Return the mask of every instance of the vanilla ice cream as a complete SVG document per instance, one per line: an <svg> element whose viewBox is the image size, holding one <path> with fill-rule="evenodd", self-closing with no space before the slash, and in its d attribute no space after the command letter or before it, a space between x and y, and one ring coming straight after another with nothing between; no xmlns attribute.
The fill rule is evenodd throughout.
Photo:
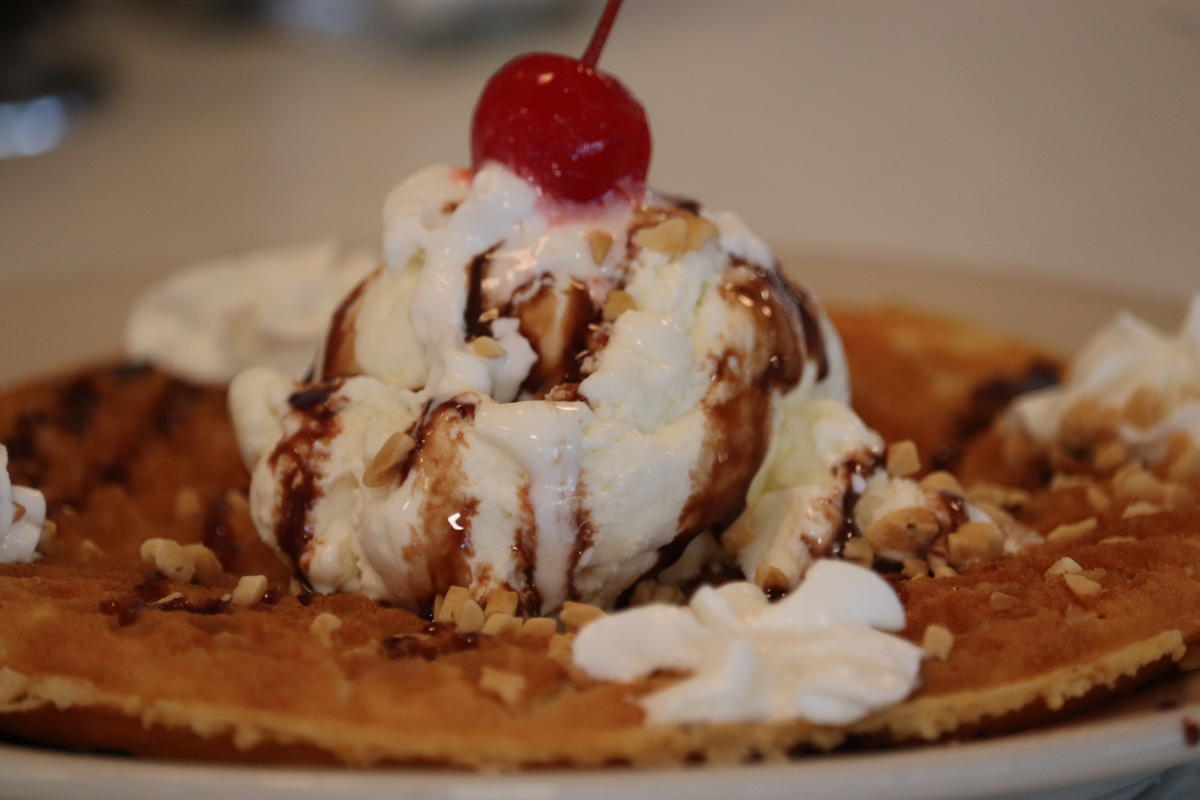
<svg viewBox="0 0 1200 800"><path fill-rule="evenodd" d="M693 206L648 194L639 205L624 199L569 214L543 204L531 184L493 163L474 173L447 167L428 168L396 187L385 205L384 263L349 294L334 312L313 382L301 384L274 370L254 369L239 376L231 388L231 407L245 458L253 470L252 509L261 534L295 563L317 591L357 590L417 607L455 583L477 591L501 584L520 592L528 609L550 611L571 597L609 605L641 578L669 565L693 536L737 519L758 469L787 448L784 417L797 412L814 421L849 415L847 373L838 337L818 304L783 278L768 248L733 215L704 213ZM881 446L872 433L837 452ZM790 451L788 465L806 458Z"/></svg>

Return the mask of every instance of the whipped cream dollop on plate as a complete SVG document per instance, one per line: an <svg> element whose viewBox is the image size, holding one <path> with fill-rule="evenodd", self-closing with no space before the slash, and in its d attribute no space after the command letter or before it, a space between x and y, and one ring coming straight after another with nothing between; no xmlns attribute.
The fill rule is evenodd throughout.
<svg viewBox="0 0 1200 800"><path fill-rule="evenodd" d="M336 305L379 261L367 248L348 248L330 240L254 251L204 262L179 270L146 290L137 300L126 326L126 350L132 357L144 359L176 375L200 383L226 383L241 370L256 365L269 365L296 379L309 368Z"/></svg>
<svg viewBox="0 0 1200 800"><path fill-rule="evenodd" d="M572 662L594 679L627 683L666 670L690 673L677 682L639 698L649 724L704 722L779 721L799 717L818 724L845 725L906 698L917 685L923 649L889 633L904 629L906 615L893 589L873 571L841 561L822 559L813 563L800 587L778 602L770 604L759 587L745 581L698 588L687 607L654 604L610 614L585 625L575 638Z"/></svg>
<svg viewBox="0 0 1200 800"><path fill-rule="evenodd" d="M0 444L0 562L28 563L36 560L38 545L43 534L46 510L45 499L41 492L33 488L13 485L8 472L8 455L6 447Z"/></svg>
<svg viewBox="0 0 1200 800"><path fill-rule="evenodd" d="M1194 295L1179 331L1171 336L1126 311L1120 313L1107 325L1093 334L1071 363L1062 385L1030 393L1019 398L1010 409L1009 420L1044 446L1056 441L1065 415L1081 401L1090 400L1100 407L1122 410L1140 393L1150 392L1161 412L1160 418L1145 427L1124 419L1115 427L1118 434L1136 455L1151 463L1162 459L1174 434L1185 433L1192 441L1200 442L1200 294Z"/></svg>

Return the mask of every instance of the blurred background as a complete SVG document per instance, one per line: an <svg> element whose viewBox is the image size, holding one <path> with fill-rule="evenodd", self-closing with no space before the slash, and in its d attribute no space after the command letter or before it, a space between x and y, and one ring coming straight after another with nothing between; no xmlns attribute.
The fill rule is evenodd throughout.
<svg viewBox="0 0 1200 800"><path fill-rule="evenodd" d="M619 76L648 108L656 144L651 179L656 186L738 211L780 251L812 257L918 260L957 269L1095 283L1135 296L1177 300L1200 286L1200 6L1196 0L907 0L628 0L601 65ZM382 200L390 185L428 162L466 162L468 122L478 90L495 68L518 52L539 49L581 53L601 3L565 0L155 0L114 2L7 0L0 4L0 293L43 292L80 282L137 282L195 260L242 249L334 235L353 241L376 241Z"/></svg>

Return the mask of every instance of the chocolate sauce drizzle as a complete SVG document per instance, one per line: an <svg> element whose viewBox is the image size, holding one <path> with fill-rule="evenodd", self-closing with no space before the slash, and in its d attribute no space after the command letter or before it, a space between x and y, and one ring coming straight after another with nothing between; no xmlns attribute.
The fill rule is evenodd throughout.
<svg viewBox="0 0 1200 800"><path fill-rule="evenodd" d="M338 433L337 415L338 406L333 397L342 384L341 380L335 380L291 394L288 404L299 413L299 425L296 431L282 440L270 455L268 462L278 478L282 491L274 536L278 545L297 567L312 537L308 514L321 494L314 465L322 456L316 447L318 443L329 440Z"/></svg>
<svg viewBox="0 0 1200 800"><path fill-rule="evenodd" d="M881 468L884 458L881 453L871 453L865 458L856 456L835 467L834 472L844 483L842 498L842 521L831 544L830 555L834 557L841 557L845 544L851 539L862 534L854 518L854 511L861 497L861 492L855 488L853 476L858 476L865 480Z"/></svg>

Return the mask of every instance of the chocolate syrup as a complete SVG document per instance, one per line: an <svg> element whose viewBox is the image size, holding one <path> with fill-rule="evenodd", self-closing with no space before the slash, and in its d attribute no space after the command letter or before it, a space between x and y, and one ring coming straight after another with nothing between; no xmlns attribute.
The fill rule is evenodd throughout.
<svg viewBox="0 0 1200 800"><path fill-rule="evenodd" d="M337 307L332 317L324 348L320 374L323 380L357 374L360 370L355 354L356 338L355 321L358 307L368 285L379 276L377 270L359 282Z"/></svg>
<svg viewBox="0 0 1200 800"><path fill-rule="evenodd" d="M1061 370L1057 364L1037 358L1030 363L1024 372L1018 375L999 378L981 384L973 389L966 408L956 420L951 441L940 446L931 454L931 467L936 470L949 470L957 465L968 442L991 425L994 419L1017 397L1025 393L1058 385L1061 379Z"/></svg>
<svg viewBox="0 0 1200 800"><path fill-rule="evenodd" d="M839 476L844 482L842 506L842 521L831 544L830 555L840 557L846 543L851 539L861 534L854 517L854 510L861 497L861 492L855 488L853 476L857 475L865 480L877 471L882 466L883 456L878 453L871 453L865 458L855 457L834 468L835 475ZM825 554L817 554L819 558Z"/></svg>
<svg viewBox="0 0 1200 800"><path fill-rule="evenodd" d="M467 341L484 336L490 336L492 332L491 322L494 317L485 313L483 291L483 283L493 254L500 245L496 245L474 257L467 267L467 295L463 316Z"/></svg>
<svg viewBox="0 0 1200 800"><path fill-rule="evenodd" d="M281 491L279 512L276 517L275 536L278 546L297 566L312 536L308 518L310 510L321 493L313 466L322 456L316 444L331 440L338 430L334 393L342 386L339 379L292 394L287 400L294 410L300 413L298 429L279 443L269 457L269 463L279 480Z"/></svg>
<svg viewBox="0 0 1200 800"><path fill-rule="evenodd" d="M401 635L389 637L383 640L382 647L387 656L394 659L419 657L426 661L433 661L442 655L476 649L480 643L480 635L475 633L467 634L449 633L437 628L429 633L413 635Z"/></svg>

